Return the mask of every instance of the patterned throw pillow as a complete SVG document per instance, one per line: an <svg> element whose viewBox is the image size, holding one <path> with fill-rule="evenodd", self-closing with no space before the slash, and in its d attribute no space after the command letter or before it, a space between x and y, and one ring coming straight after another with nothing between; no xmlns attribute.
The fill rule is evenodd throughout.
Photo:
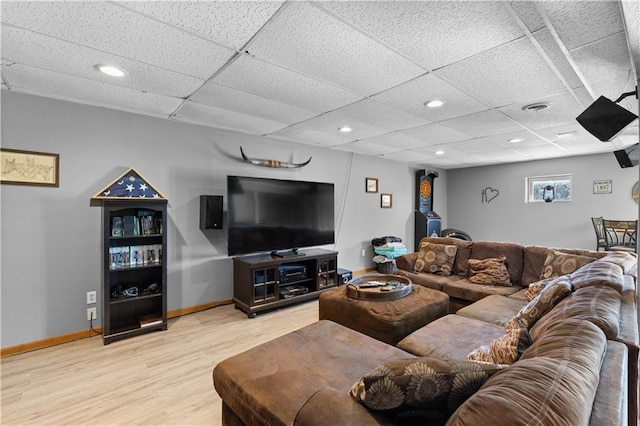
<svg viewBox="0 0 640 426"><path fill-rule="evenodd" d="M539 294L520 310L505 326L505 330L519 327L523 327L530 329L534 324L554 307L562 300L571 293L572 289L571 281L568 276L561 276L548 283L539 293Z"/></svg>
<svg viewBox="0 0 640 426"><path fill-rule="evenodd" d="M398 421L410 419L420 420L422 424L444 424L449 416L467 399L477 391L488 378L505 367L497 365L464 361L448 361L436 358L423 357L419 358L394 360L379 366L358 380L351 388L350 395L366 407L372 410L380 411Z"/></svg>
<svg viewBox="0 0 640 426"><path fill-rule="evenodd" d="M583 266L596 260L595 258L584 256L568 254L551 250L547 256L540 276L540 279L554 278L563 275L572 273Z"/></svg>
<svg viewBox="0 0 640 426"><path fill-rule="evenodd" d="M474 350L467 355L465 359L474 361L478 361L499 364L505 364L509 365L518 360L521 355L532 343L528 330L524 325L520 325L508 329L504 335L494 340L487 346L482 346Z"/></svg>
<svg viewBox="0 0 640 426"><path fill-rule="evenodd" d="M554 280L554 278L550 278L531 283L528 287L525 293L526 300L529 302L535 298L546 286L548 284Z"/></svg>
<svg viewBox="0 0 640 426"><path fill-rule="evenodd" d="M426 242L422 242L420 248L414 267L414 272L426 272L446 276L450 276L452 272L454 262L457 251L457 247L453 245L438 244Z"/></svg>
<svg viewBox="0 0 640 426"><path fill-rule="evenodd" d="M469 259L468 263L470 274L469 280L473 283L480 284L500 286L511 286L510 277L505 264L506 260L506 256L500 256L499 258L475 259Z"/></svg>

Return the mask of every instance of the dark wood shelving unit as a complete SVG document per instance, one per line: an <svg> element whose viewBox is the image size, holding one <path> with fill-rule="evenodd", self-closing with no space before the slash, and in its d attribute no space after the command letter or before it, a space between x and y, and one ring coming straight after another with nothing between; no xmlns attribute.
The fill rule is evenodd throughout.
<svg viewBox="0 0 640 426"><path fill-rule="evenodd" d="M166 255L167 240L166 236L167 204L166 200L151 201L145 200L121 200L115 201L105 200L103 204L103 343L108 344L117 340L154 331L167 329L167 278ZM130 227L114 232L115 218L133 218L135 233L125 234L132 231ZM153 233L142 225L141 221L152 222ZM151 316L154 320L154 324L142 326L142 322ZM130 295L122 295L126 289L130 289Z"/></svg>
<svg viewBox="0 0 640 426"><path fill-rule="evenodd" d="M234 294L233 301L236 308L246 313L249 318L254 318L258 312L269 310L316 298L323 292L334 287L339 284L337 273L337 258L338 252L321 249L310 249L291 256L281 258L266 254L253 255L234 258Z"/></svg>

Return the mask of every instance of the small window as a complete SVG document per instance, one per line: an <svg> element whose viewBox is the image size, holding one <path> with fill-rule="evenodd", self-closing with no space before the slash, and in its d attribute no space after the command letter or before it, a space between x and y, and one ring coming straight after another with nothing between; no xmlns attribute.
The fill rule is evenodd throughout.
<svg viewBox="0 0 640 426"><path fill-rule="evenodd" d="M527 177L527 203L558 201L571 201L571 175L549 175L547 176Z"/></svg>

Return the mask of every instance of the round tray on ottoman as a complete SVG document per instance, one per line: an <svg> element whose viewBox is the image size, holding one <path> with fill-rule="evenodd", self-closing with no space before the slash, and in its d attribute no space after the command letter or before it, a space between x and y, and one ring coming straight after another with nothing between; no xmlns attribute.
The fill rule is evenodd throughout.
<svg viewBox="0 0 640 426"><path fill-rule="evenodd" d="M350 280L347 284L347 296L351 298L363 300L391 300L403 297L411 293L412 289L412 282L407 278L401 276L391 275L366 275Z"/></svg>

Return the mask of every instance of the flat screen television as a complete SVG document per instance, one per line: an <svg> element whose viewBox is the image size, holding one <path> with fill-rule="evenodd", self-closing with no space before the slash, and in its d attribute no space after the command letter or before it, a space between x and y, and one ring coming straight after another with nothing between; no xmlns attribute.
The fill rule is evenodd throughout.
<svg viewBox="0 0 640 426"><path fill-rule="evenodd" d="M576 119L586 130L601 141L606 142L610 141L620 134L623 130L637 118L635 114L629 111L603 96L600 96L597 100L590 105L584 112L579 115Z"/></svg>
<svg viewBox="0 0 640 426"><path fill-rule="evenodd" d="M614 151L614 154L621 168L625 168L637 166L639 162L639 157L638 152L639 144L637 143L621 150Z"/></svg>
<svg viewBox="0 0 640 426"><path fill-rule="evenodd" d="M227 176L228 223L228 255L232 256L262 252L270 252L277 256L295 253L300 248L334 243L334 185L330 183L313 182L237 176Z"/></svg>

